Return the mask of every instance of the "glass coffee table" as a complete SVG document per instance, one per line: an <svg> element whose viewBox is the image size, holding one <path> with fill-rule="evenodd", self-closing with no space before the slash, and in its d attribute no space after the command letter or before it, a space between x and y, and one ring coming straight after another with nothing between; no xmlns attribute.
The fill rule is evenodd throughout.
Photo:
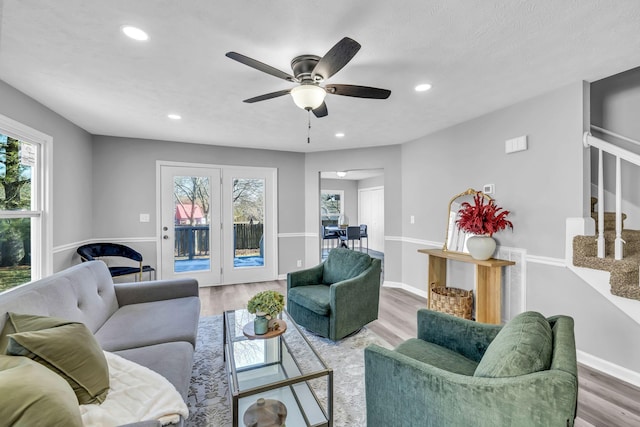
<svg viewBox="0 0 640 427"><path fill-rule="evenodd" d="M265 339L249 339L243 333L244 326L249 322L253 322L254 316L244 309L225 312L223 318L224 350L225 364L230 391L233 416L233 426L244 426L243 419L245 412L260 399L277 400L286 406L286 426L333 427L332 412L333 370L328 367L286 311L281 312L280 318L286 322L287 327L284 333L276 337Z"/></svg>

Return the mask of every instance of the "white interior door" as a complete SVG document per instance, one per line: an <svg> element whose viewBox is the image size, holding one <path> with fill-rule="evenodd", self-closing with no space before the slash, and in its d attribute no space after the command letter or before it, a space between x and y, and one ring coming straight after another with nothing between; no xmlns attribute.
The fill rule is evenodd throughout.
<svg viewBox="0 0 640 427"><path fill-rule="evenodd" d="M384 187L372 187L358 190L358 197L359 223L368 225L368 239L369 249L384 253Z"/></svg>
<svg viewBox="0 0 640 427"><path fill-rule="evenodd" d="M161 229L160 250L160 272L163 279L183 277L192 277L197 279L202 286L221 284L221 255L220 214L221 210L220 199L220 169L209 167L193 167L160 165L160 225Z"/></svg>
<svg viewBox="0 0 640 427"><path fill-rule="evenodd" d="M225 167L223 171L222 188L224 253L223 251L223 279L225 284L255 282L273 280L277 279L277 256L276 177L276 169L268 168L235 168Z"/></svg>

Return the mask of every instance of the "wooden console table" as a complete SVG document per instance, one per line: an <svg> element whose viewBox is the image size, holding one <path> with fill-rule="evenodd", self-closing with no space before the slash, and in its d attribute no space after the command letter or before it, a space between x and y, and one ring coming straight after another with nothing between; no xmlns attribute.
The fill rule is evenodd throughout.
<svg viewBox="0 0 640 427"><path fill-rule="evenodd" d="M431 288L435 286L446 286L447 259L474 264L476 265L476 281L475 286L476 302L475 307L476 321L484 323L501 324L501 274L503 266L515 265L515 262L491 258L483 261L474 259L470 255L445 251L438 249L421 249L417 252L429 255L428 268L428 284L429 304L431 300Z"/></svg>

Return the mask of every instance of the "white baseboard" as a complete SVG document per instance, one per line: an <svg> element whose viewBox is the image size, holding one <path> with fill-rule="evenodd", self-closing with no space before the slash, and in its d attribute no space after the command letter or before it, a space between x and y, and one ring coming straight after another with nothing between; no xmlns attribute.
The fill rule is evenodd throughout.
<svg viewBox="0 0 640 427"><path fill-rule="evenodd" d="M577 350L577 358L578 362L585 365L637 387L640 387L640 373L633 371L592 355L583 351Z"/></svg>
<svg viewBox="0 0 640 427"><path fill-rule="evenodd" d="M423 298L427 298L429 293L425 290L418 289L403 283L399 282L384 281L383 286L393 288L399 288L407 291Z"/></svg>

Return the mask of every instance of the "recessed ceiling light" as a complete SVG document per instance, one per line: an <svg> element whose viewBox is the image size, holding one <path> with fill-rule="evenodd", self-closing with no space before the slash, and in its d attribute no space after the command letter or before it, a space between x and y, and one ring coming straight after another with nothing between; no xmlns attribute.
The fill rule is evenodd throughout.
<svg viewBox="0 0 640 427"><path fill-rule="evenodd" d="M428 90L431 89L432 86L429 84L420 84L415 87L415 91L419 92L423 92Z"/></svg>
<svg viewBox="0 0 640 427"><path fill-rule="evenodd" d="M345 171L337 171L336 174L338 177L342 178L346 176L347 174L347 172Z"/></svg>
<svg viewBox="0 0 640 427"><path fill-rule="evenodd" d="M144 41L148 40L149 37L147 33L140 29L136 27L130 26L122 26L121 29L124 34L133 39L139 41Z"/></svg>
<svg viewBox="0 0 640 427"><path fill-rule="evenodd" d="M335 134L335 137L338 138L342 138L346 135L344 133L340 132L339 132Z"/></svg>
<svg viewBox="0 0 640 427"><path fill-rule="evenodd" d="M175 114L171 113L173 114L169 114L166 116L170 119L175 120L179 120L183 117L179 116L181 115Z"/></svg>

